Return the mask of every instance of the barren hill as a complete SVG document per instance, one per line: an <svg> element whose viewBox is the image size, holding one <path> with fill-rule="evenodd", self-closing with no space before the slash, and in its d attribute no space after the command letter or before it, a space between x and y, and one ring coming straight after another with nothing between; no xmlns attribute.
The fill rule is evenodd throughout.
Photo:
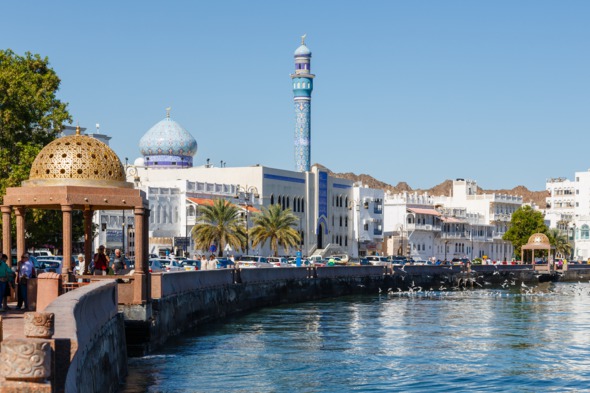
<svg viewBox="0 0 590 393"><path fill-rule="evenodd" d="M327 170L332 176L357 182L361 182L371 188L380 189L394 193L407 192L416 192L421 193L426 192L430 195L450 195L452 188L452 180L447 180L429 189L414 189L405 182L400 182L394 186L378 180L367 174L363 174L357 175L351 172L343 173L335 173L318 163L317 165ZM522 196L525 203L533 203L542 208L545 206L545 199L548 195L545 190L539 191L531 191L524 186L520 185L511 189L489 190L485 190L478 187L478 194L488 194L497 193L518 196Z"/></svg>

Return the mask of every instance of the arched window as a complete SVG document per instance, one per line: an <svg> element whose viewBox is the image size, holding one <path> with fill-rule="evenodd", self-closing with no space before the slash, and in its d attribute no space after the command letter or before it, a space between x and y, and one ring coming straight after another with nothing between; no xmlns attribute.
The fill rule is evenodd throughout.
<svg viewBox="0 0 590 393"><path fill-rule="evenodd" d="M279 195L277 200L278 204L282 206L282 196Z"/></svg>
<svg viewBox="0 0 590 393"><path fill-rule="evenodd" d="M583 226L582 224L580 235L582 240L583 239L589 239L590 237L590 229L588 225L584 224Z"/></svg>
<svg viewBox="0 0 590 393"><path fill-rule="evenodd" d="M290 198L288 197L286 197L286 207L289 208L290 208Z"/></svg>
<svg viewBox="0 0 590 393"><path fill-rule="evenodd" d="M339 221L339 226L342 227L343 225L343 218L344 217L340 216Z"/></svg>
<svg viewBox="0 0 590 393"><path fill-rule="evenodd" d="M156 210L156 223L160 224L161 220L162 209L160 205L159 204Z"/></svg>
<svg viewBox="0 0 590 393"><path fill-rule="evenodd" d="M271 194L270 199L270 204L273 205L274 205L274 195Z"/></svg>
<svg viewBox="0 0 590 393"><path fill-rule="evenodd" d="M346 197L345 200L345 207L348 207L349 205L348 197Z"/></svg>
<svg viewBox="0 0 590 393"><path fill-rule="evenodd" d="M301 202L301 210L299 210L303 213L305 212L304 205L304 200L302 197Z"/></svg>

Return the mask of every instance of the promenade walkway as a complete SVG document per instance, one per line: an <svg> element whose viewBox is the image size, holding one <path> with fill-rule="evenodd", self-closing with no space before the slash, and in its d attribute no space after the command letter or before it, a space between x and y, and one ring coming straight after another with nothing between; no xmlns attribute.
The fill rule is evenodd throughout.
<svg viewBox="0 0 590 393"><path fill-rule="evenodd" d="M25 338L24 331L24 316L25 310L15 310L16 302L8 304L11 310L1 313L2 320L3 340L12 339Z"/></svg>

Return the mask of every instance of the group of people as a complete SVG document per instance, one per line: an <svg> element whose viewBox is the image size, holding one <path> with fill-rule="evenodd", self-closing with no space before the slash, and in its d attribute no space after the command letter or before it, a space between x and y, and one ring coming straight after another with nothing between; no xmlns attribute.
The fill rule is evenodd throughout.
<svg viewBox="0 0 590 393"><path fill-rule="evenodd" d="M113 274L118 275L128 268L125 262L125 259L120 249L115 249L114 255L112 260L105 252L105 246L101 245L94 256L90 266L88 266L89 273L95 275L102 275ZM84 254L78 254L78 262L79 274L83 274L86 273L86 266Z"/></svg>
<svg viewBox="0 0 590 393"><path fill-rule="evenodd" d="M7 264L8 257L5 253L0 256L0 294L2 298L0 313L9 310L8 303L8 299L11 295L11 291L14 290L16 295L17 301L16 309L20 309L24 307L24 310L28 310L28 280L36 277L36 272L33 263L30 261L28 253L24 253L17 265L15 271Z"/></svg>

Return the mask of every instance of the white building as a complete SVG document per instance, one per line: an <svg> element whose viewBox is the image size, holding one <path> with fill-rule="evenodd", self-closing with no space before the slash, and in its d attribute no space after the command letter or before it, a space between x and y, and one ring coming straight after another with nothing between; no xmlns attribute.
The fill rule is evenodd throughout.
<svg viewBox="0 0 590 393"><path fill-rule="evenodd" d="M546 199L545 219L548 225L552 228L556 228L567 234L573 243L573 258L577 260L588 260L590 257L590 170L582 172L575 172L575 177L574 181L563 178L556 178L547 180L546 187L549 195Z"/></svg>
<svg viewBox="0 0 590 393"><path fill-rule="evenodd" d="M414 193L385 194L385 218L386 250L391 255L403 255L422 260L436 259L445 260L484 257L495 260L509 260L513 254L513 248L510 242L504 241L502 237L508 228L512 213L522 205L522 198L507 195L493 194L477 195L477 183L460 179L453 182L452 196L432 196Z"/></svg>
<svg viewBox="0 0 590 393"><path fill-rule="evenodd" d="M352 235L353 243L357 245L350 255L354 257L383 253L382 247L384 228L384 211L383 207L384 199L384 191L380 189L375 189L369 188L360 184L356 184L353 189L353 198L347 205L352 211L352 215L354 222L352 226ZM344 223L348 226L348 220Z"/></svg>

